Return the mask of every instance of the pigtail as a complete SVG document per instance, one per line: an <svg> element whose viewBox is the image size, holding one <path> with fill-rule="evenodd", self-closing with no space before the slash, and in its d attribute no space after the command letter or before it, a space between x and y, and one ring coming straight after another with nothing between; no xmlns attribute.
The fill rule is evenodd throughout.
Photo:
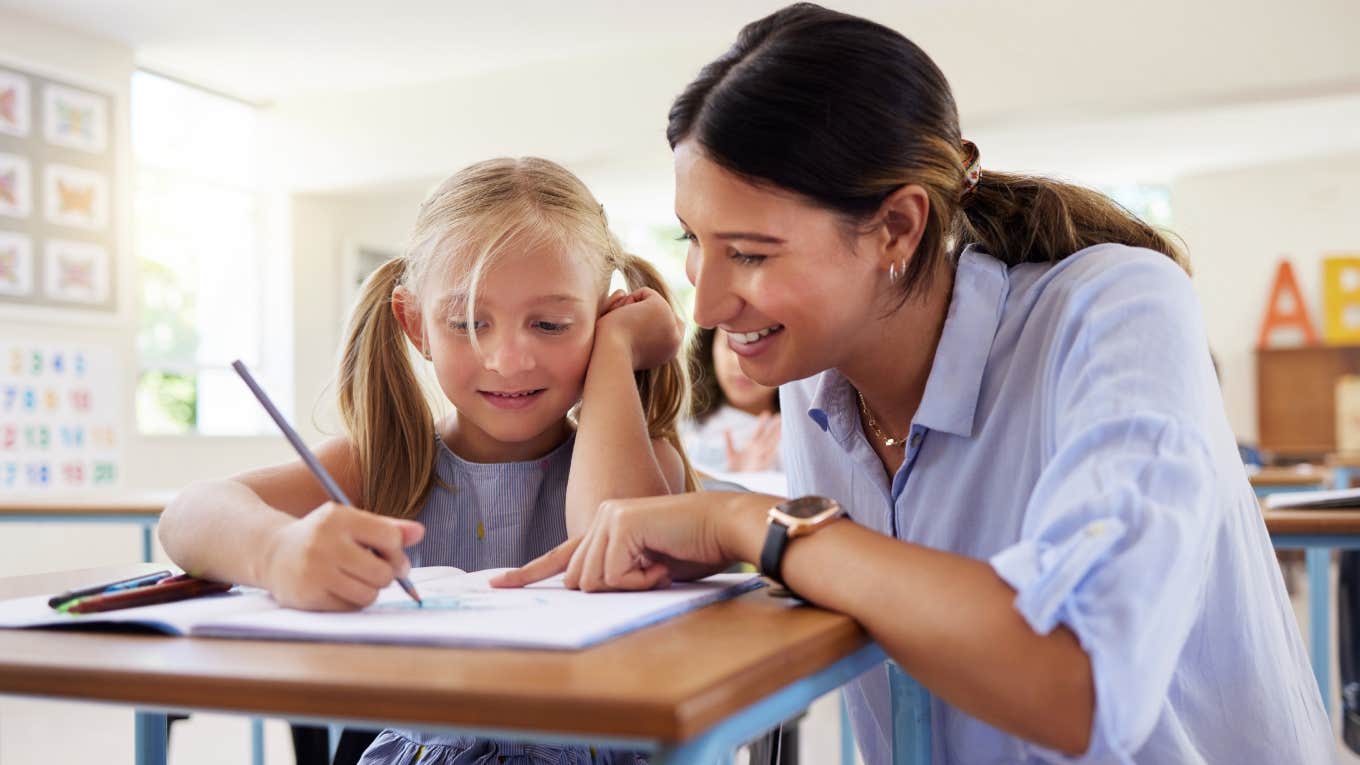
<svg viewBox="0 0 1360 765"><path fill-rule="evenodd" d="M364 495L354 500L373 513L400 518L412 518L419 512L435 480L436 436L432 416L408 356L407 339L393 312L392 293L400 283L409 260L396 257L380 266L364 283L348 329L338 375L339 410L357 453Z"/></svg>
<svg viewBox="0 0 1360 765"><path fill-rule="evenodd" d="M686 491L698 490L700 483L679 436L678 425L680 418L689 411L690 385L686 354L680 353L667 363L654 369L635 373L649 435L654 439L661 438L672 444L679 455L684 466ZM663 278L651 264L636 255L622 253L618 264L630 291L647 287L657 292L675 309L674 299Z"/></svg>

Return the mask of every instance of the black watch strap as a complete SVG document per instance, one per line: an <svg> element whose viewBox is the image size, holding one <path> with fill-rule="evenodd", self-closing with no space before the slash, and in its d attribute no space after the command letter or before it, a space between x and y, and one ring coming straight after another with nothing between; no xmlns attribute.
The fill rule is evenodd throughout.
<svg viewBox="0 0 1360 765"><path fill-rule="evenodd" d="M767 533L761 553L759 563L761 574L783 586L784 583L780 574L780 569L788 541L788 528L782 523L773 520L767 524Z"/></svg>

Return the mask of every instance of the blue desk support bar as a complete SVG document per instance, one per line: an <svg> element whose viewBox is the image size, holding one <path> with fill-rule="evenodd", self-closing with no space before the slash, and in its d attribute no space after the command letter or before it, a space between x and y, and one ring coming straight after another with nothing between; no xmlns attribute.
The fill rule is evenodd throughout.
<svg viewBox="0 0 1360 765"><path fill-rule="evenodd" d="M738 746L757 737L800 712L822 695L839 687L885 661L887 657L876 644L871 644L825 669L793 683L719 723L690 742L674 747L662 747L649 759L653 765L709 765L720 762L730 762L732 754ZM927 765L928 761L921 763L907 762L911 765Z"/></svg>
<svg viewBox="0 0 1360 765"><path fill-rule="evenodd" d="M855 741L848 710L848 700L842 690L839 704L841 732L841 765L856 765L857 747Z"/></svg>
<svg viewBox="0 0 1360 765"><path fill-rule="evenodd" d="M1332 550L1360 550L1360 535L1310 535L1272 534L1272 544L1278 549L1305 549L1309 594L1309 649L1312 668L1326 709L1330 715L1332 703L1330 688L1331 633L1330 606L1332 598L1330 584L1330 562Z"/></svg>
<svg viewBox="0 0 1360 765"><path fill-rule="evenodd" d="M168 731L167 715L163 713L135 711L135 765L165 765L167 757Z"/></svg>
<svg viewBox="0 0 1360 765"><path fill-rule="evenodd" d="M888 661L888 669L892 708L893 734L893 765L928 765L931 761L931 699L925 688L903 672L895 662Z"/></svg>

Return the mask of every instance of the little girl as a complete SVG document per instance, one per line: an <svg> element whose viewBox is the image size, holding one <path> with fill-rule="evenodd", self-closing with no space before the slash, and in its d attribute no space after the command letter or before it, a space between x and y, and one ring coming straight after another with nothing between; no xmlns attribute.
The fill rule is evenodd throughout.
<svg viewBox="0 0 1360 765"><path fill-rule="evenodd" d="M387 262L367 280L351 322L339 370L339 406L348 433L319 445L318 458L362 509L332 504L303 462L295 462L189 486L167 507L158 532L166 550L179 566L203 576L267 588L284 606L324 610L360 609L412 565L451 565L467 570L519 566L586 530L605 499L684 491L696 484L675 430L677 417L687 407L688 377L678 353L683 331L660 276L645 261L621 251L596 200L576 176L550 161L527 158L484 161L449 177L422 205L407 256ZM634 754L580 747L558 748L387 729L366 751L361 762L429 765L635 762ZM436 422L417 383L409 346L428 360L455 413ZM633 293L606 295L613 272L620 271Z"/></svg>
<svg viewBox="0 0 1360 765"><path fill-rule="evenodd" d="M781 471L778 449L780 425L778 388L761 385L750 378L740 368L737 353L730 348L728 334L719 328L700 328L695 333L690 352L695 392L692 422L682 429L683 441L690 460L698 470L713 473Z"/></svg>

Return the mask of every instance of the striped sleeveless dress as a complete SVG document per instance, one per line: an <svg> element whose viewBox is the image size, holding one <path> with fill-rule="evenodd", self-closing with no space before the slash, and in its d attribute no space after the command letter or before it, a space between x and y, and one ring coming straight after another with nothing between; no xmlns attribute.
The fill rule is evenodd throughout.
<svg viewBox="0 0 1360 765"><path fill-rule="evenodd" d="M566 540L565 495L575 434L539 460L505 463L472 463L456 455L440 439L436 470L444 485L436 484L417 518L427 530L421 542L406 551L413 566L450 565L469 571L522 565ZM564 747L389 729L382 731L361 757L360 765L633 765L647 762L642 755L583 746Z"/></svg>

